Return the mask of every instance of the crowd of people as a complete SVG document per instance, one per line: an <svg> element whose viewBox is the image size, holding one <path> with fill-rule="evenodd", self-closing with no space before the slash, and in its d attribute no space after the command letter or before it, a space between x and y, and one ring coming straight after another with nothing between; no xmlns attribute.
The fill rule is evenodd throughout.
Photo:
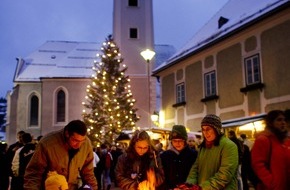
<svg viewBox="0 0 290 190"><path fill-rule="evenodd" d="M213 114L206 115L201 122L201 136L189 135L183 125L174 125L171 130L168 147L164 147L161 142L154 144L147 131L137 129L130 140L127 148L118 143L115 147L105 143L99 147L93 148L87 134L87 128L83 121L75 120L68 123L64 128L33 140L32 134L20 130L17 135L18 141L8 147L7 144L0 144L0 190L40 190L44 189L49 190L78 190L82 189L101 190L110 190L113 185L125 190L207 190L215 189L236 190L249 190L251 184L253 189L262 190L287 190L290 186L290 110L271 110L265 117L265 129L261 132L257 133L254 141L249 140L246 134L242 134L238 137L235 130L230 130L225 134L220 117ZM253 172L257 179L255 183L250 180Z"/></svg>

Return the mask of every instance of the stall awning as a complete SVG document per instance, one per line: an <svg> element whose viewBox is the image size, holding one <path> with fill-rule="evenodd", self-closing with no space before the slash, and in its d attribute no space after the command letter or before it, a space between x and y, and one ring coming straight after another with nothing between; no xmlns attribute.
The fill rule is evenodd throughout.
<svg viewBox="0 0 290 190"><path fill-rule="evenodd" d="M246 117L234 119L228 120L222 122L222 127L225 128L230 127L241 126L252 122L259 121L264 119L266 115L264 112L263 114L261 114L253 116Z"/></svg>

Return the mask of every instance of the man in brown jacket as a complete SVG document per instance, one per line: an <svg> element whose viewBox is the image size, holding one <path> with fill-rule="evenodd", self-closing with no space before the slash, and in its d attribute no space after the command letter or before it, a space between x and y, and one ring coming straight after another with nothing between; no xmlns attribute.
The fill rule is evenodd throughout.
<svg viewBox="0 0 290 190"><path fill-rule="evenodd" d="M92 147L90 141L86 135L87 129L85 124L79 120L73 120L63 129L44 136L38 144L34 154L29 163L26 169L24 179L24 190L40 190L44 189L44 184L47 177L47 173L50 171L55 171L66 178L68 184L69 190L77 190L81 178L83 183L90 186L92 190L97 190L97 182L93 170L93 156Z"/></svg>

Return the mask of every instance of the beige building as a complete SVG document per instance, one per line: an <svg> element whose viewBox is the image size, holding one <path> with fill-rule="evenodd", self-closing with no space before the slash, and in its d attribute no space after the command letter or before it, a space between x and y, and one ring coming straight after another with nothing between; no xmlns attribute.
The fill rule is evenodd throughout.
<svg viewBox="0 0 290 190"><path fill-rule="evenodd" d="M192 131L200 131L200 123L203 117L209 113L217 114L224 122L224 127L232 127L239 126L262 119L266 112L275 109L285 109L290 108L290 37L290 2L285 0L265 0L261 1L243 0L230 0L213 18L196 33L188 44L160 66L153 71L154 75L160 77L161 85L161 95L160 126L168 128L175 124L183 124Z"/></svg>

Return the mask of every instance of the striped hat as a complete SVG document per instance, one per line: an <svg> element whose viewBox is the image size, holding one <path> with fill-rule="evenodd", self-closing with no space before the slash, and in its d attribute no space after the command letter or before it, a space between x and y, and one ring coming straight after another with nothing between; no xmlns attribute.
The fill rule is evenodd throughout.
<svg viewBox="0 0 290 190"><path fill-rule="evenodd" d="M209 126L213 128L217 131L218 134L221 134L222 125L221 120L219 117L213 114L209 114L207 115L203 118L203 119L201 123L201 127L204 126Z"/></svg>

